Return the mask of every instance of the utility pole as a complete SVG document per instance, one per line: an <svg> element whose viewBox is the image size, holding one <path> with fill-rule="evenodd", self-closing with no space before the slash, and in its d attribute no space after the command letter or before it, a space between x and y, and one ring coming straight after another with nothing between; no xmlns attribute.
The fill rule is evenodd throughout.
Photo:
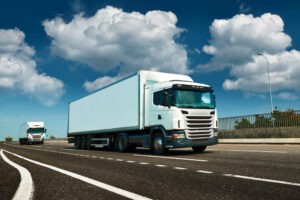
<svg viewBox="0 0 300 200"><path fill-rule="evenodd" d="M268 59L264 54L260 53L259 53L256 55L262 56L264 59L265 57L265 59L267 63L268 80L269 86L269 91L270 101L271 115L273 112L273 108L272 95L272 91L270 77L269 67L269 63Z"/></svg>

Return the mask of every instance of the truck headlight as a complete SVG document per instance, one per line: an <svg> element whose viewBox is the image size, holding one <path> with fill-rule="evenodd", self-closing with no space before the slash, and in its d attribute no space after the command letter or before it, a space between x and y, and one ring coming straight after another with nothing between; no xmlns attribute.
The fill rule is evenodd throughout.
<svg viewBox="0 0 300 200"><path fill-rule="evenodd" d="M179 134L175 133L174 135L173 133L173 138L176 139L180 139L185 138L185 135L183 134Z"/></svg>

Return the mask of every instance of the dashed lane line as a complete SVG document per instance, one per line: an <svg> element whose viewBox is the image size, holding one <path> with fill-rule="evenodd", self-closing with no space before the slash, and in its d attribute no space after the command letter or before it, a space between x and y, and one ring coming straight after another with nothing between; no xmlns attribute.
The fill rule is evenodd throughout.
<svg viewBox="0 0 300 200"><path fill-rule="evenodd" d="M202 162L206 162L209 160L198 159L184 158L180 157L176 157L160 156L149 155L137 154L133 154L134 156L145 157L156 158L167 159L178 160L191 161Z"/></svg>
<svg viewBox="0 0 300 200"><path fill-rule="evenodd" d="M5 162L17 169L19 172L21 177L21 181L19 185L17 190L14 195L13 200L27 200L32 199L33 195L34 189L32 178L30 172L25 168L11 161L7 158L3 152L2 148L1 150L1 156ZM8 151L4 150L4 151L9 153Z"/></svg>
<svg viewBox="0 0 300 200"><path fill-rule="evenodd" d="M157 164L154 166L164 168L168 166L165 165Z"/></svg>
<svg viewBox="0 0 300 200"><path fill-rule="evenodd" d="M230 174L222 174L222 176L229 177L258 181L274 183L281 184L297 186L300 186L300 183L297 183L284 181L269 179L260 178L247 176L238 175ZM148 157L159 158L168 159L181 160L196 161L207 162L208 160L191 159L187 158L181 158L175 157L177 158L164 156L145 155L137 154L132 154L135 156ZM250 152L269 153L286 153L288 152L280 151L262 151L250 150L252 151L246 150L223 150L226 151L235 151ZM103 157L99 157L97 158L103 159L119 161L123 161L129 163L135 163L135 161L131 162L133 161L128 160L128 161L121 159L107 158ZM203 170L196 170L197 173L209 174L213 174L215 172ZM168 166L164 165L157 164L153 166L164 168ZM172 168L177 170L181 170L185 169L188 170L187 168L175 167ZM64 153L66 154L78 156L82 156L81 154L69 153ZM143 162L139 162L140 165L149 165L149 163ZM220 150L214 149L209 149L214 151L218 151ZM51 151L49 152L57 153L59 153L55 151ZM94 158L94 155L90 157ZM48 151L46 150L41 150L44 151ZM32 149L35 150L37 149Z"/></svg>
<svg viewBox="0 0 300 200"><path fill-rule="evenodd" d="M212 174L213 172L212 171L198 170L195 172L207 174Z"/></svg>
<svg viewBox="0 0 300 200"><path fill-rule="evenodd" d="M179 167L173 167L173 169L180 170L187 170L187 168Z"/></svg>
<svg viewBox="0 0 300 200"><path fill-rule="evenodd" d="M150 198L124 190L102 182L98 181L94 179L89 178L76 173L65 170L54 166L43 163L24 157L17 154L11 153L13 152L5 151L17 157L27 161L46 168L50 169L68 176L78 179L82 181L98 187L111 192L125 197L130 199L139 200L149 200ZM21 196L24 198L19 198L21 199L25 199L24 196Z"/></svg>

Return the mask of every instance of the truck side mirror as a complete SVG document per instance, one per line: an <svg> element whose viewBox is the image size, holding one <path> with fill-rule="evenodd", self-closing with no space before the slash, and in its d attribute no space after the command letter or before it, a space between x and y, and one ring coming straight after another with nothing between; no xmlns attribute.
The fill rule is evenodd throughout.
<svg viewBox="0 0 300 200"><path fill-rule="evenodd" d="M215 108L216 106L216 97L213 93L212 98L213 96L213 101Z"/></svg>
<svg viewBox="0 0 300 200"><path fill-rule="evenodd" d="M44 132L45 134L47 131L47 129L45 129Z"/></svg>

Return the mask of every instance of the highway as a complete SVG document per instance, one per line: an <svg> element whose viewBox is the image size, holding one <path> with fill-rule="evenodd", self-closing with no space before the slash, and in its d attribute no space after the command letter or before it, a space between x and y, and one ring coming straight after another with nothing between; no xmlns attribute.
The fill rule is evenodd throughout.
<svg viewBox="0 0 300 200"><path fill-rule="evenodd" d="M122 153L106 150L79 150L64 142L45 142L45 145L20 145L16 143L0 143L1 154L0 159L0 192L2 200L11 199L18 194L24 197L35 199L170 199L262 199L300 199L300 145L265 145L221 144L208 147L205 153L195 154L190 148L170 150L167 155L159 156L152 155L148 150L140 149L130 153ZM22 167L22 171L11 165L8 161ZM22 192L21 181L28 188ZM21 176L25 171L29 172L29 176Z"/></svg>

